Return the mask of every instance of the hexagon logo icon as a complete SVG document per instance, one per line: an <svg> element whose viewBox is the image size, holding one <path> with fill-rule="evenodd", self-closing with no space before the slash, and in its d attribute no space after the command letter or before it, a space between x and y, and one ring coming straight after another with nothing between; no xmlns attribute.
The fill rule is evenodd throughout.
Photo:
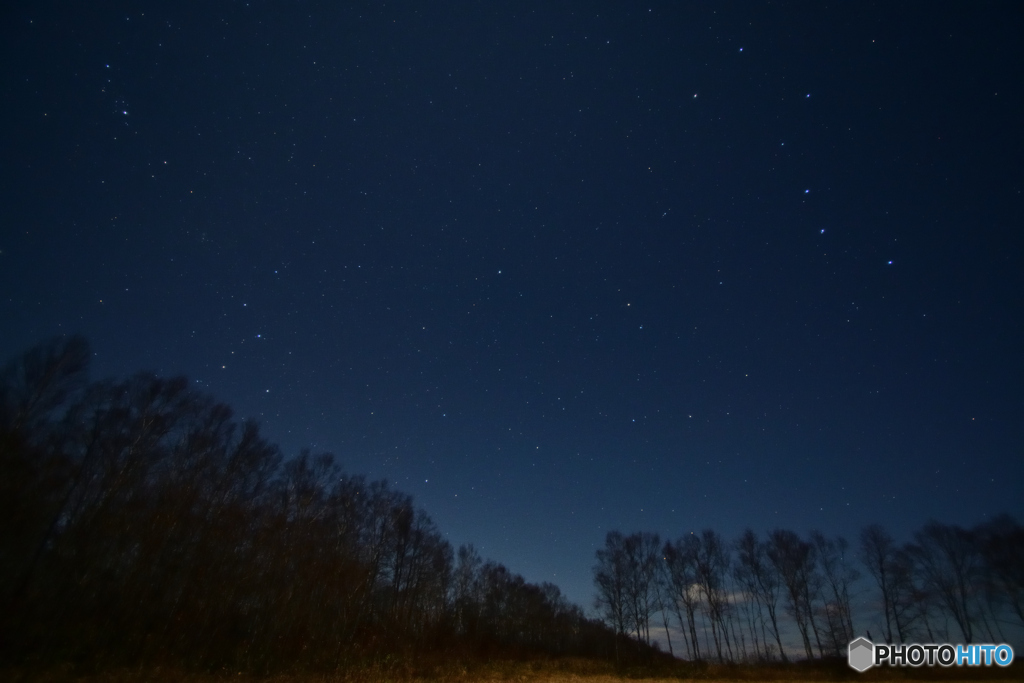
<svg viewBox="0 0 1024 683"><path fill-rule="evenodd" d="M849 643L848 650L848 660L849 666L859 672L863 672L873 666L874 652L874 644L864 637L860 637Z"/></svg>

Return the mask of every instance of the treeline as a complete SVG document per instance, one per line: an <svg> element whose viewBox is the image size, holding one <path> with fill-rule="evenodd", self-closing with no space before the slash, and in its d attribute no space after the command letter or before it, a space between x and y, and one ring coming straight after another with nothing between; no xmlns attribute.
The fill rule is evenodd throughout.
<svg viewBox="0 0 1024 683"><path fill-rule="evenodd" d="M932 521L913 534L913 541L900 545L878 524L863 529L854 550L843 537L830 538L816 531L803 538L789 530L774 530L762 539L750 529L731 542L711 529L663 543L657 534L610 532L595 557L594 580L597 591L596 605L608 625L621 635L632 637L637 647L652 643L652 630L662 629L675 655L693 660L765 662L788 660L784 641L789 633L798 637L805 659L845 656L846 644L876 627L875 642L1011 642L1006 633L1019 635L1024 624L1024 527L1004 514L971 530ZM862 569L866 570L870 593L863 596L872 609L855 617L852 606ZM671 643L672 626L677 632L676 648Z"/></svg>
<svg viewBox="0 0 1024 683"><path fill-rule="evenodd" d="M140 374L123 381L88 381L89 348L84 340L70 336L33 349L4 368L0 385L0 659L10 664L71 661L99 666L163 664L210 669L224 666L255 671L286 668L336 669L350 662L413 657L424 650L469 653L539 653L599 656L612 651L615 633L566 600L553 584L534 585L497 563L483 560L470 545L454 550L429 517L406 494L343 472L331 455L302 454L289 460L250 422L236 421L229 407L189 388L187 380Z"/></svg>

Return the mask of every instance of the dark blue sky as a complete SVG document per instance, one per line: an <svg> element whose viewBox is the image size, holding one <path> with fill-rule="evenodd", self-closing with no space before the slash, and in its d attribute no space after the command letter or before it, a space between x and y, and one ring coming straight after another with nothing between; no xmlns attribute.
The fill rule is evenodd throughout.
<svg viewBox="0 0 1024 683"><path fill-rule="evenodd" d="M1022 516L1024 223L1024 13L1017 3L846 4L794 3L556 3L519 1L477 3L121 3L25 2L3 10L0 242L0 350L6 358L54 334L85 333L96 351L94 376L123 375L142 369L184 375L262 425L291 454L306 445L336 453L350 471L393 480L430 512L455 544L468 541L533 581L550 580L589 607L593 554L608 529L651 530L670 537L709 526L731 537L747 526L847 534L877 520L902 537L929 518L971 526L1002 510Z"/></svg>

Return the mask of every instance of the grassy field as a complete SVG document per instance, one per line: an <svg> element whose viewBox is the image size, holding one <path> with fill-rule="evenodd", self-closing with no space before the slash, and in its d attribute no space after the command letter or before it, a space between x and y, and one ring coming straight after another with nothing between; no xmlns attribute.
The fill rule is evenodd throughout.
<svg viewBox="0 0 1024 683"><path fill-rule="evenodd" d="M284 673L260 675L232 671L204 672L186 672L155 667L143 669L121 669L99 672L76 671L68 667L58 667L46 670L0 670L0 680L16 683L237 683L625 683L634 680L650 683L677 683L681 681L769 681L773 683L829 683L843 681L871 683L927 681L1024 681L1024 667L1019 665L1006 668L880 668L859 674L840 662L767 666L741 665L694 665L667 662L655 665L617 668L610 663L581 659L555 659L551 660L477 662L466 663L441 661L431 664L407 665L395 663L356 667L333 673Z"/></svg>

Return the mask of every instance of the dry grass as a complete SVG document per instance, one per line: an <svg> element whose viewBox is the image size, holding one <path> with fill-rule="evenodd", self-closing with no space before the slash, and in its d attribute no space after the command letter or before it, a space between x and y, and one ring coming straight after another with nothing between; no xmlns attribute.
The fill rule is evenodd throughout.
<svg viewBox="0 0 1024 683"><path fill-rule="evenodd" d="M473 662L466 663L447 661L418 666L399 664L365 666L332 673L306 673L259 675L227 671L200 673L158 668L113 670L100 673L85 673L65 667L56 667L44 671L0 670L0 680L12 683L628 683L632 680L642 680L646 683L679 683L683 681L703 681L740 682L769 681L773 683L835 683L841 681L868 683L912 683L916 681L960 682L1024 681L1024 667L972 669L873 669L860 675L843 665L735 666L693 666L682 664L663 664L658 666L617 669L610 663L583 659L555 659L551 660Z"/></svg>

